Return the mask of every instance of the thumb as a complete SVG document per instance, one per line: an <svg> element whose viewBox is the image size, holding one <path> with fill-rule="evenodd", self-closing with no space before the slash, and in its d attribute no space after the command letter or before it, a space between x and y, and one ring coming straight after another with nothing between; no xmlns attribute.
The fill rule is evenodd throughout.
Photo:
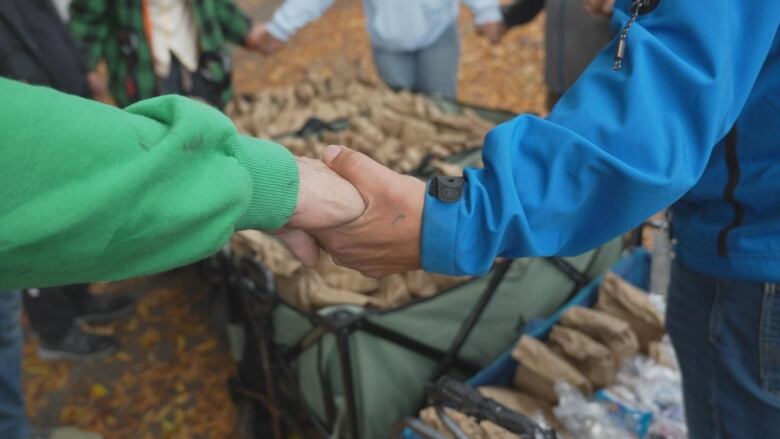
<svg viewBox="0 0 780 439"><path fill-rule="evenodd" d="M322 157L323 162L332 170L351 183L358 188L363 187L371 186L380 182L385 181L385 177L394 177L396 173L370 158L366 155L343 146L335 145L329 145L324 149Z"/></svg>
<svg viewBox="0 0 780 439"><path fill-rule="evenodd" d="M274 233L286 246L306 267L312 267L317 264L320 254L320 248L319 244L313 236L303 230L295 229L281 231Z"/></svg>

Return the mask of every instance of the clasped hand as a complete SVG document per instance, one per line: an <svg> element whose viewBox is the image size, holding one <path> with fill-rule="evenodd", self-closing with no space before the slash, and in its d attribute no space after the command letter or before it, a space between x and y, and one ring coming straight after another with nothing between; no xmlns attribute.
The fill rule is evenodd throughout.
<svg viewBox="0 0 780 439"><path fill-rule="evenodd" d="M330 254L337 264L355 269L368 276L377 277L420 268L420 232L424 199L425 183L415 178L399 174L379 164L365 155L342 146L329 146L324 151L322 161L298 157L300 184L297 208L287 226L276 233L305 265L312 266L317 262L321 248Z"/></svg>

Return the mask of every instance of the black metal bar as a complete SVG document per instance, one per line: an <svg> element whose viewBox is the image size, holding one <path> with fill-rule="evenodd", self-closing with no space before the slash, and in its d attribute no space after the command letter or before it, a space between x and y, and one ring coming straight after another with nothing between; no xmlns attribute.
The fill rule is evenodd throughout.
<svg viewBox="0 0 780 439"><path fill-rule="evenodd" d="M334 397L331 384L323 370L323 349L322 344L318 344L316 348L316 359L317 363L316 368L317 372L317 376L320 382L320 387L322 392L323 404L327 421L331 429L335 426L336 418L336 411L334 405Z"/></svg>
<svg viewBox="0 0 780 439"><path fill-rule="evenodd" d="M377 324L367 319L360 323L360 330L364 331L373 335L427 357L438 362L442 361L447 353L437 348L432 347L412 338L385 327ZM453 366L468 374L473 374L479 371L480 367L459 358L453 358Z"/></svg>
<svg viewBox="0 0 780 439"><path fill-rule="evenodd" d="M575 283L578 288L585 286L589 281L586 275L581 272L575 267L567 261L559 257L549 257L544 259L553 265Z"/></svg>
<svg viewBox="0 0 780 439"><path fill-rule="evenodd" d="M304 403L305 399L304 395L300 388L297 381L296 374L291 370L290 365L284 358L278 365L280 372L280 380L288 385L290 391L294 394L293 396L285 395L285 402L293 406L298 410L305 415L309 423L309 426L314 428L319 435L319 437L324 439L330 436L328 429L312 410ZM300 426L296 428L300 431Z"/></svg>
<svg viewBox="0 0 780 439"><path fill-rule="evenodd" d="M496 265L495 271L484 291L462 325L459 331L450 346L446 354L433 374L431 381L435 381L449 370L476 324L497 290L499 286L512 264L513 260L505 260Z"/></svg>
<svg viewBox="0 0 780 439"><path fill-rule="evenodd" d="M543 429L537 422L525 415L515 411L491 399L484 396L475 388L448 377L444 376L436 384L429 386L429 402L435 407L437 415L454 436L458 436L462 432L454 429L458 426L445 414L444 407L451 408L475 419L480 422L486 420L494 423L522 437L527 437L555 439L556 435L553 430Z"/></svg>
<svg viewBox="0 0 780 439"><path fill-rule="evenodd" d="M305 334L301 337L297 343L288 349L284 350L283 355L289 361L291 361L298 357L301 353L318 342L322 337L328 333L326 329L319 325L315 325Z"/></svg>
<svg viewBox="0 0 780 439"><path fill-rule="evenodd" d="M353 375L349 343L349 329L345 328L335 334L339 354L341 370L342 384L345 394L347 405L347 414L350 430L350 435L351 439L360 439L359 434L357 412L357 408L355 396L354 384L352 380Z"/></svg>
<svg viewBox="0 0 780 439"><path fill-rule="evenodd" d="M272 363L270 350L273 342L271 338L269 328L270 324L268 318L265 322L255 326L255 331L260 333L258 339L261 360L268 402L274 406L278 407L278 403L276 395L276 386L272 368ZM271 411L273 435L277 439L284 439L282 431L281 417L279 411Z"/></svg>

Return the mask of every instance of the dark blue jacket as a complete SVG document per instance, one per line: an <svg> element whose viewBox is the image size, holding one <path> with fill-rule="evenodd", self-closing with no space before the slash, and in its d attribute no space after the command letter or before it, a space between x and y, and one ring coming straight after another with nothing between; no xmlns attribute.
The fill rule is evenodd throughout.
<svg viewBox="0 0 780 439"><path fill-rule="evenodd" d="M679 242L676 250L684 263L696 271L727 278L780 282L780 7L779 0L662 0L656 10L641 16L628 33L625 63L621 71L612 70L617 37L594 61L546 119L524 115L495 128L487 136L484 148L485 169L466 170L467 185L461 201L447 204L429 195L426 199L422 235L422 263L427 270L455 274L486 272L496 256L513 257L582 253L640 224L644 219L673 203L674 229ZM629 0L618 0L612 23L616 32L628 21Z"/></svg>

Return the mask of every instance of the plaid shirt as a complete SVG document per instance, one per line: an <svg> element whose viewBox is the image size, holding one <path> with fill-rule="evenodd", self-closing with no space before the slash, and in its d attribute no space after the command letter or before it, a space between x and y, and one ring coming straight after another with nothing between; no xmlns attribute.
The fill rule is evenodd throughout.
<svg viewBox="0 0 780 439"><path fill-rule="evenodd" d="M144 0L72 0L70 30L74 37L86 50L89 70L94 70L101 59L105 58L109 71L111 92L118 104L123 107L137 101L159 95L157 81L154 70L153 59L144 24ZM232 96L230 56L225 47L226 40L242 45L251 26L250 20L234 5L232 0L187 0L192 2L198 31L200 53L199 70L204 76L220 88L223 106Z"/></svg>

